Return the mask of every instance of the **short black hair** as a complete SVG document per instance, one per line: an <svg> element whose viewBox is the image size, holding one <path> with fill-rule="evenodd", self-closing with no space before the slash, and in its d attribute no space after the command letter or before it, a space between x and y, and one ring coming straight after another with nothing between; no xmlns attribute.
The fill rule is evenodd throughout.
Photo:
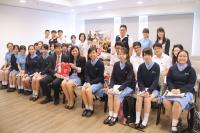
<svg viewBox="0 0 200 133"><path fill-rule="evenodd" d="M67 47L68 49L68 44L64 43L63 43L61 47Z"/></svg>
<svg viewBox="0 0 200 133"><path fill-rule="evenodd" d="M20 49L19 47L20 50L25 50L26 52L26 46L24 45L20 45Z"/></svg>
<svg viewBox="0 0 200 133"><path fill-rule="evenodd" d="M34 46L38 46L38 45L37 41L35 44L34 42Z"/></svg>
<svg viewBox="0 0 200 133"><path fill-rule="evenodd" d="M45 32L50 32L50 30L45 30Z"/></svg>
<svg viewBox="0 0 200 133"><path fill-rule="evenodd" d="M53 33L57 33L57 31L55 30L53 30L52 29L51 34Z"/></svg>
<svg viewBox="0 0 200 133"><path fill-rule="evenodd" d="M151 48L144 48L142 52L142 56L145 57L143 56L147 55L153 56L153 53Z"/></svg>
<svg viewBox="0 0 200 133"><path fill-rule="evenodd" d="M144 28L142 33L149 33L149 29L148 28Z"/></svg>
<svg viewBox="0 0 200 133"><path fill-rule="evenodd" d="M123 47L123 45L122 41L116 41L115 45L116 46L114 47L119 46Z"/></svg>
<svg viewBox="0 0 200 133"><path fill-rule="evenodd" d="M57 31L63 33L63 30L59 30Z"/></svg>
<svg viewBox="0 0 200 133"><path fill-rule="evenodd" d="M80 39L80 38L83 34L84 38L84 42L86 40L86 36L85 33L80 33L79 36L79 41Z"/></svg>
<svg viewBox="0 0 200 133"><path fill-rule="evenodd" d="M137 46L141 47L141 43L138 41L137 41L133 43L133 47Z"/></svg>
<svg viewBox="0 0 200 133"><path fill-rule="evenodd" d="M19 49L19 45L13 45L13 49L17 48L19 52L20 47Z"/></svg>
<svg viewBox="0 0 200 133"><path fill-rule="evenodd" d="M123 24L119 26L121 27L119 28L125 28L127 31L127 26L124 24Z"/></svg>
<svg viewBox="0 0 200 133"><path fill-rule="evenodd" d="M14 46L13 45L13 43L9 42L8 44L7 42L7 47L10 45Z"/></svg>
<svg viewBox="0 0 200 133"><path fill-rule="evenodd" d="M156 47L162 48L162 44L160 43L156 43L153 45L153 49Z"/></svg>
<svg viewBox="0 0 200 133"><path fill-rule="evenodd" d="M61 44L60 43L56 43L55 45L54 43L54 47L55 49L59 47L61 48Z"/></svg>
<svg viewBox="0 0 200 133"><path fill-rule="evenodd" d="M165 31L163 27L159 27L158 29L157 27L157 32L164 32L165 34Z"/></svg>
<svg viewBox="0 0 200 133"><path fill-rule="evenodd" d="M43 44L42 47L43 48L47 50L49 49L49 46L47 44Z"/></svg>
<svg viewBox="0 0 200 133"><path fill-rule="evenodd" d="M77 38L76 37L75 35L71 35L71 39L73 38Z"/></svg>

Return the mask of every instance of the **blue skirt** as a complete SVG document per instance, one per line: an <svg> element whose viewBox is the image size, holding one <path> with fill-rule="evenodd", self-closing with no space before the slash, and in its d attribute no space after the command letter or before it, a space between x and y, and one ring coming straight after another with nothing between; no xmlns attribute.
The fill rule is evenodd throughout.
<svg viewBox="0 0 200 133"><path fill-rule="evenodd" d="M165 96L162 98L170 101L175 102L181 103L180 104L182 108L182 109L187 110L189 110L191 108L189 102L191 102L193 99L193 94L189 92L185 94L185 97L179 97L181 98L177 97L169 97Z"/></svg>
<svg viewBox="0 0 200 133"><path fill-rule="evenodd" d="M123 102L125 96L126 96L132 92L134 90L129 87L126 87L125 89L120 92L120 94L114 94L112 95L117 96L118 100L121 102Z"/></svg>

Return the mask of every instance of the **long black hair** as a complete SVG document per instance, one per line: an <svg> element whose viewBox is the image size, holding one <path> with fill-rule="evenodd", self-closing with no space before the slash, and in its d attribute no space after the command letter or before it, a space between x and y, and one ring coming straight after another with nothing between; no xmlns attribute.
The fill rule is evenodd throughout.
<svg viewBox="0 0 200 133"><path fill-rule="evenodd" d="M80 59L80 51L78 47L79 46L72 46L70 50L70 61L72 64L74 60L74 56L72 55L72 51L75 49L79 50L78 51L77 61L78 60Z"/></svg>
<svg viewBox="0 0 200 133"><path fill-rule="evenodd" d="M162 42L163 45L166 41L165 32L165 31L163 27L159 27L157 30L157 38L156 42L157 42L161 39L160 38L158 35L159 32L163 32L164 34Z"/></svg>
<svg viewBox="0 0 200 133"><path fill-rule="evenodd" d="M190 60L188 51L184 50L182 50L178 53L177 58L177 64L178 62L178 58L179 54L183 52L187 54L187 64L190 65L191 65L191 61Z"/></svg>
<svg viewBox="0 0 200 133"><path fill-rule="evenodd" d="M177 44L173 46L172 51L172 64L175 64L177 61L177 56L174 55L174 50L175 48L179 48L181 52L183 50L184 50L183 46L181 44Z"/></svg>
<svg viewBox="0 0 200 133"><path fill-rule="evenodd" d="M124 47L123 46L120 50L120 52L123 52L121 53L126 54L126 59L129 64L130 62L130 58L128 49Z"/></svg>
<svg viewBox="0 0 200 133"><path fill-rule="evenodd" d="M91 60L89 56L89 54L93 51L95 51L97 54L97 50L96 46L91 46L88 51L87 59L90 60Z"/></svg>
<svg viewBox="0 0 200 133"><path fill-rule="evenodd" d="M28 51L28 54L26 58L26 65L29 66L31 57L30 53ZM35 49L34 45L29 45L28 48L28 50L32 47Z"/></svg>

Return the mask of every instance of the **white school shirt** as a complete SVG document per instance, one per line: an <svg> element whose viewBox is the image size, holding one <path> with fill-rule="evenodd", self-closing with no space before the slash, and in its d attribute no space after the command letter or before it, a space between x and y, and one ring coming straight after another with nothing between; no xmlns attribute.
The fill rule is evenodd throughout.
<svg viewBox="0 0 200 133"><path fill-rule="evenodd" d="M65 37L59 38L58 36L57 41L57 42L61 44L66 43L66 41Z"/></svg>
<svg viewBox="0 0 200 133"><path fill-rule="evenodd" d="M41 41L43 41L43 44L45 44L49 45L49 40L51 39L50 35L48 38L45 38Z"/></svg>
<svg viewBox="0 0 200 133"><path fill-rule="evenodd" d="M137 73L140 63L141 65L144 61L141 53L140 57L139 55L138 57L135 53L130 57L130 61L133 67L133 70L135 74L135 77L137 77Z"/></svg>
<svg viewBox="0 0 200 133"><path fill-rule="evenodd" d="M87 58L87 54L88 52L89 46L86 41L84 43L80 42L78 46L80 51L80 55Z"/></svg>
<svg viewBox="0 0 200 133"><path fill-rule="evenodd" d="M160 58L158 58L155 54L153 57L153 61L159 64L160 68L160 72L162 72L166 69L164 68L168 68L169 69L172 65L172 61L171 57L170 57L167 55L163 53L162 54Z"/></svg>

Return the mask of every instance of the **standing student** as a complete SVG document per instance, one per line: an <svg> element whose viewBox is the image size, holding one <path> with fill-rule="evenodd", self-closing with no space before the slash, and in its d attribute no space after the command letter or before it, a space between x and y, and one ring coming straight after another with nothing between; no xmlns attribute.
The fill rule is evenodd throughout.
<svg viewBox="0 0 200 133"><path fill-rule="evenodd" d="M80 33L79 36L79 41L80 41L78 46L79 46L80 51L80 55L86 58L87 56L87 52L89 47L86 41L86 37L85 33Z"/></svg>
<svg viewBox="0 0 200 133"><path fill-rule="evenodd" d="M57 105L59 104L59 98L60 86L63 79L61 77L61 64L62 62L67 63L69 61L69 57L63 54L62 53L61 45L58 43L54 44L55 52L53 56L52 57L52 66L49 70L49 74L48 74L43 78L40 81L40 86L46 96L45 99L40 102L42 104L46 104L52 101L51 90L51 88L54 89L54 104ZM51 87L50 85L51 83Z"/></svg>
<svg viewBox="0 0 200 133"><path fill-rule="evenodd" d="M164 50L164 53L168 55L169 55L170 45L170 39L166 38L165 36L165 32L164 28L160 27L157 29L157 38L155 43L161 43Z"/></svg>
<svg viewBox="0 0 200 133"><path fill-rule="evenodd" d="M39 58L37 54L36 53L35 49L33 45L29 45L28 49L29 51L29 52L26 58L25 69L25 74L22 79L22 83L24 87L24 93L25 95L29 95L32 94L31 84L32 80L32 78L34 75L35 74L38 72L39 72L40 67L39 64Z"/></svg>
<svg viewBox="0 0 200 133"><path fill-rule="evenodd" d="M131 93L135 87L135 76L134 74L132 65L129 60L129 53L127 49L123 47L120 51L118 55L120 61L115 63L113 69L110 84L110 88L107 93L108 93L109 115L104 121L104 124L109 124L109 126L114 126L118 119L118 114L120 106L124 99L124 97Z"/></svg>
<svg viewBox="0 0 200 133"><path fill-rule="evenodd" d="M62 30L58 30L58 35L57 42L61 44L66 43L66 40L64 36L63 35L63 31Z"/></svg>
<svg viewBox="0 0 200 133"><path fill-rule="evenodd" d="M172 53L172 63L173 65L177 63L177 57L178 53L184 49L182 45L181 44L177 44L173 46Z"/></svg>
<svg viewBox="0 0 200 133"><path fill-rule="evenodd" d="M78 47L73 45L70 51L70 58L69 60L71 68L70 74L68 79L62 81L62 89L67 99L67 103L65 107L67 109L73 109L75 104L74 93L74 89L75 87L83 84L84 83L84 79L85 67L86 61L85 57L80 56L80 52Z"/></svg>
<svg viewBox="0 0 200 133"><path fill-rule="evenodd" d="M49 44L54 44L54 45L58 42L57 37L57 31L53 30L51 32L51 37L53 37L49 40Z"/></svg>
<svg viewBox="0 0 200 133"><path fill-rule="evenodd" d="M1 69L0 73L0 77L2 78L0 78L2 82L2 86L5 90L8 86L9 76L10 69L9 71L11 62L11 57L13 50L13 43L8 43L7 46L8 51L5 55L5 63Z"/></svg>
<svg viewBox="0 0 200 133"><path fill-rule="evenodd" d="M144 59L144 63L141 64L138 69L137 76L138 85L139 89L139 93L137 94L136 107L136 117L135 128L137 128L144 129L147 125L151 107L151 103L152 99L156 98L159 94L159 86L158 81L159 83L160 68L158 64L154 62L153 62L152 58L153 54L152 49L148 48L145 48L142 53L143 59ZM143 103L144 100L144 117L142 122L140 123L141 112Z"/></svg>
<svg viewBox="0 0 200 133"><path fill-rule="evenodd" d="M42 54L39 58L39 62L38 62L40 65L40 71L35 73L32 79L32 84L31 84L33 92L33 94L30 100L36 101L39 97L40 85L40 83L39 83L42 78L44 78L48 73L49 75L50 69L52 66L52 59L50 55L49 57L48 50L49 48L47 44L44 44L41 49L41 54Z"/></svg>
<svg viewBox="0 0 200 133"><path fill-rule="evenodd" d="M11 63L10 67L9 80L9 87L7 91L8 92L13 92L15 91L17 86L15 85L17 85L16 82L16 75L18 74L19 70L17 65L17 61L19 49L19 46L18 45L14 45L13 48L13 52L11 56Z"/></svg>
<svg viewBox="0 0 200 133"><path fill-rule="evenodd" d="M139 41L141 44L142 51L144 48L152 48L153 43L149 38L149 29L148 28L144 28L142 34L143 34L143 38Z"/></svg>
<svg viewBox="0 0 200 133"><path fill-rule="evenodd" d="M167 113L171 116L172 120L172 128L171 126L172 133L178 133L178 131L177 127L178 121L181 115L182 110L186 109L186 110L190 108L189 104L194 98L195 93L194 86L196 82L196 73L194 69L191 65L189 59L189 55L187 51L183 50L179 52L177 56L178 57L177 61L178 62L171 67L170 68L167 77L167 81L168 89L171 93L175 95L183 93L185 93L184 97L169 97L165 96L163 102L165 108Z"/></svg>
<svg viewBox="0 0 200 133"><path fill-rule="evenodd" d="M82 116L84 116L88 117L92 116L94 112L93 105L93 94L99 96L99 97L103 97L104 91L103 92L104 76L104 66L103 62L99 59L97 57L97 51L96 47L90 47L88 51L88 60L85 67L85 82L82 88L82 93L81 91L83 101L85 106L85 108L82 114Z"/></svg>
<svg viewBox="0 0 200 133"><path fill-rule="evenodd" d="M76 36L75 35L71 35L71 42L72 46L78 45L76 43Z"/></svg>
<svg viewBox="0 0 200 133"><path fill-rule="evenodd" d="M130 61L133 66L133 71L134 69L135 76L137 76L137 72L140 64L141 64L145 61L143 61L142 52L141 43L136 41L136 42L133 43L133 48L134 52L132 53L135 53L131 56ZM136 78L137 80L137 77Z"/></svg>
<svg viewBox="0 0 200 133"><path fill-rule="evenodd" d="M22 77L23 77L25 73L25 69L26 57L26 46L22 45L20 47L20 51L17 61L19 72L17 78L18 89L18 93L23 93L24 92L24 88L22 82Z"/></svg>
<svg viewBox="0 0 200 133"><path fill-rule="evenodd" d="M50 31L49 30L45 30L44 35L45 36L43 40L42 40L44 44L48 44L49 46L49 40L51 39L50 36Z"/></svg>
<svg viewBox="0 0 200 133"><path fill-rule="evenodd" d="M121 25L120 28L120 35L117 35L115 39L115 41L122 41L123 45L123 47L127 48L129 52L130 57L132 54L132 46L133 42L131 36L127 34L127 26L125 25Z"/></svg>

